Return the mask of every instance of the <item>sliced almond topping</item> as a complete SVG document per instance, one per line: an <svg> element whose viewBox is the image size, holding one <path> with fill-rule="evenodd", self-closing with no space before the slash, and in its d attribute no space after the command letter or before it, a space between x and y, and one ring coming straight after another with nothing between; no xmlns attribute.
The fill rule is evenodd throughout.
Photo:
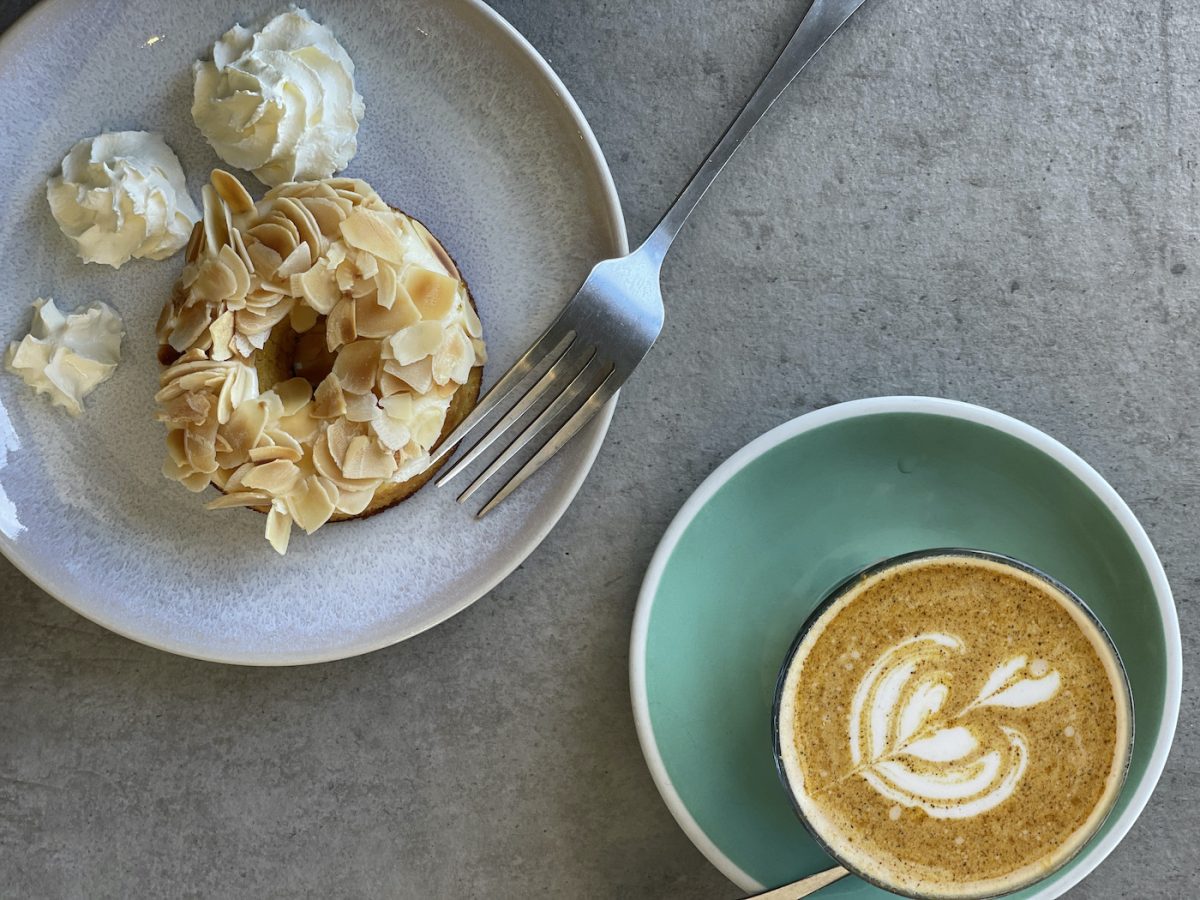
<svg viewBox="0 0 1200 900"><path fill-rule="evenodd" d="M428 394L433 385L433 359L425 358L407 366L400 366L393 362L389 371L419 394Z"/></svg>
<svg viewBox="0 0 1200 900"><path fill-rule="evenodd" d="M249 255L248 250L243 237L238 229L234 229L231 233L231 244L241 260L251 274L254 272L254 264L252 259Z"/></svg>
<svg viewBox="0 0 1200 900"><path fill-rule="evenodd" d="M313 259L309 245L305 243L299 243L292 252L285 258L276 271L275 278L283 279L306 272L311 268Z"/></svg>
<svg viewBox="0 0 1200 900"><path fill-rule="evenodd" d="M350 289L350 296L356 299L368 297L373 301L377 290L374 278L370 278L356 277Z"/></svg>
<svg viewBox="0 0 1200 900"><path fill-rule="evenodd" d="M312 389L310 384L305 378L295 377L275 384L272 389L279 398L282 404L282 415L287 416L293 415L309 402L312 396Z"/></svg>
<svg viewBox="0 0 1200 900"><path fill-rule="evenodd" d="M281 555L285 555L289 543L292 519L291 515L282 501L276 500L272 505L268 513L265 534L274 549Z"/></svg>
<svg viewBox="0 0 1200 900"><path fill-rule="evenodd" d="M478 339L482 337L482 324L476 311L472 303L468 302L464 304L464 319L466 332L470 337Z"/></svg>
<svg viewBox="0 0 1200 900"><path fill-rule="evenodd" d="M210 256L201 261L196 269L196 278L190 289L192 295L212 302L218 302L234 294L238 284L236 276L219 256Z"/></svg>
<svg viewBox="0 0 1200 900"><path fill-rule="evenodd" d="M273 278L283 259L282 255L270 246L259 241L255 240L246 245L254 273L264 280Z"/></svg>
<svg viewBox="0 0 1200 900"><path fill-rule="evenodd" d="M304 303L296 303L292 308L290 314L290 323L292 330L298 334L303 334L314 327L319 317L316 310Z"/></svg>
<svg viewBox="0 0 1200 900"><path fill-rule="evenodd" d="M395 303L397 297L398 283L395 269L389 264L385 263L379 266L375 275L376 289L376 301L378 305L386 309L391 309Z"/></svg>
<svg viewBox="0 0 1200 900"><path fill-rule="evenodd" d="M244 476L254 468L254 464L249 462L245 462L231 471L225 482L222 486L223 490L230 493L238 491L241 487Z"/></svg>
<svg viewBox="0 0 1200 900"><path fill-rule="evenodd" d="M288 317L295 302L292 298L285 298L271 308L261 312L256 312L248 308L235 312L235 323L236 331L246 336L257 349L261 349L270 332L279 322ZM259 341L255 342L255 337L262 337Z"/></svg>
<svg viewBox="0 0 1200 900"><path fill-rule="evenodd" d="M445 385L451 382L462 384L467 381L475 360L475 354L469 338L460 328L453 328L445 338L441 346L433 357L432 374L434 382L439 385Z"/></svg>
<svg viewBox="0 0 1200 900"><path fill-rule="evenodd" d="M186 463L186 454L184 448L184 433L182 430L174 429L168 431L166 441L168 453L168 458L178 466Z"/></svg>
<svg viewBox="0 0 1200 900"><path fill-rule="evenodd" d="M296 224L284 211L273 207L269 207L269 211L262 217L261 222L265 224L272 224L280 226L290 235L293 240L293 246L298 245L302 240L299 229ZM284 257L288 256L285 252Z"/></svg>
<svg viewBox="0 0 1200 900"><path fill-rule="evenodd" d="M251 287L250 272L242 258L232 246L226 245L219 253L218 258L234 277L235 283L234 287L226 296L244 297Z"/></svg>
<svg viewBox="0 0 1200 900"><path fill-rule="evenodd" d="M388 342L391 358L401 365L414 363L437 352L442 342L443 327L435 322L421 322L396 332Z"/></svg>
<svg viewBox="0 0 1200 900"><path fill-rule="evenodd" d="M356 516L362 513L370 503L373 498L375 487L368 490L349 491L344 489L340 492L337 507L338 511L350 516Z"/></svg>
<svg viewBox="0 0 1200 900"><path fill-rule="evenodd" d="M268 406L259 398L241 403L235 408L229 419L222 427L222 435L228 443L230 450L222 456L222 462L225 467L241 465L249 458L249 451L258 445L268 422Z"/></svg>
<svg viewBox="0 0 1200 900"><path fill-rule="evenodd" d="M360 250L355 255L355 260L359 275L365 279L374 279L379 269L379 263L377 257L373 254L369 252Z"/></svg>
<svg viewBox="0 0 1200 900"><path fill-rule="evenodd" d="M226 171L219 169L213 169L210 178L211 182L217 193L228 206L233 213L239 215L254 212L254 202L250 194L238 179Z"/></svg>
<svg viewBox="0 0 1200 900"><path fill-rule="evenodd" d="M423 318L429 320L439 320L448 315L453 309L460 284L457 280L444 275L414 266L409 266L404 273L403 284Z"/></svg>
<svg viewBox="0 0 1200 900"><path fill-rule="evenodd" d="M310 535L327 522L334 512L335 503L330 494L326 492L321 482L325 480L315 475L300 481L286 499L288 509L297 524Z"/></svg>
<svg viewBox="0 0 1200 900"><path fill-rule="evenodd" d="M193 303L184 307L177 316L168 340L169 345L175 350L181 352L187 349L204 334L208 328L212 318L211 307L204 303Z"/></svg>
<svg viewBox="0 0 1200 900"><path fill-rule="evenodd" d="M359 336L370 338L389 338L396 333L420 322L419 315L407 298L393 303L389 309L377 303L374 297L368 296L355 301L356 307L356 330Z"/></svg>
<svg viewBox="0 0 1200 900"><path fill-rule="evenodd" d="M485 344L483 340L479 338L472 338L471 342L475 355L475 366L483 366L487 361L488 357Z"/></svg>
<svg viewBox="0 0 1200 900"><path fill-rule="evenodd" d="M366 435L354 437L347 448L343 465L343 473L348 478L370 478L387 479L395 470L395 454L378 441Z"/></svg>
<svg viewBox="0 0 1200 900"><path fill-rule="evenodd" d="M310 182L285 182L273 188L265 195L264 199L270 199L283 196L301 198L335 196L335 191L325 181L312 181Z"/></svg>
<svg viewBox="0 0 1200 900"><path fill-rule="evenodd" d="M337 375L331 373L318 386L314 395L312 407L310 411L313 417L321 419L332 419L345 415L346 411L346 402L345 395Z"/></svg>
<svg viewBox="0 0 1200 900"><path fill-rule="evenodd" d="M356 278L356 268L352 260L345 258L337 266L335 272L335 281L340 292L347 293L353 288Z"/></svg>
<svg viewBox="0 0 1200 900"><path fill-rule="evenodd" d="M411 439L412 435L407 423L407 416L393 416L389 414L385 414L371 423L371 427L382 444L394 452L404 447ZM391 396L384 401L392 399L397 399Z"/></svg>
<svg viewBox="0 0 1200 900"><path fill-rule="evenodd" d="M424 226L389 208L367 184L351 177L280 185L257 203L237 178L218 169L204 189L204 217L190 235L185 269L155 328L165 357L180 356L164 373L155 399L168 433L164 474L197 492L214 482L224 493L211 508L251 506L268 511L266 535L280 554L286 550L293 520L311 534L337 513L353 516L365 511L382 482L408 480L428 466L430 449L440 438L454 394L486 356L480 323L449 254ZM296 374L259 395L254 355L268 345L275 328L285 322L297 337L280 361ZM427 268L406 262L405 255L424 260Z"/></svg>
<svg viewBox="0 0 1200 900"><path fill-rule="evenodd" d="M380 351L380 342L375 340L359 340L344 346L339 353L332 370L339 379L344 390L351 393L360 394L370 392L375 385L379 369Z"/></svg>
<svg viewBox="0 0 1200 900"><path fill-rule="evenodd" d="M356 302L347 298L338 302L331 311L326 320L326 345L331 352L346 344L353 342L357 337Z"/></svg>
<svg viewBox="0 0 1200 900"><path fill-rule="evenodd" d="M246 488L263 490L274 496L282 496L289 492L300 475L300 470L293 462L283 459L278 459L257 465L243 477L242 483Z"/></svg>
<svg viewBox="0 0 1200 900"><path fill-rule="evenodd" d="M381 401L380 405L388 417L399 420L405 420L413 416L414 406L414 401L411 394L404 394L389 397Z"/></svg>
<svg viewBox="0 0 1200 900"><path fill-rule="evenodd" d="M379 386L380 396L386 398L402 392L406 392L410 390L409 384L386 370L387 363L385 362L385 370L380 374L379 381Z"/></svg>
<svg viewBox="0 0 1200 900"><path fill-rule="evenodd" d="M347 258L349 249L341 240L337 240L331 243L325 256L326 261L331 270L337 269Z"/></svg>
<svg viewBox="0 0 1200 900"><path fill-rule="evenodd" d="M302 444L310 444L319 429L321 420L312 415L313 404L309 403L294 414L281 417L278 423L278 428Z"/></svg>
<svg viewBox="0 0 1200 900"><path fill-rule="evenodd" d="M317 472L329 479L340 487L342 477L340 463L333 455L328 443L327 434L319 434L313 445L312 458L313 464Z"/></svg>
<svg viewBox="0 0 1200 900"><path fill-rule="evenodd" d="M201 425L188 428L185 433L184 445L185 455L190 466L195 472L212 473L217 469L217 462L215 454L215 440L218 424L213 416Z"/></svg>
<svg viewBox="0 0 1200 900"><path fill-rule="evenodd" d="M250 450L248 455L251 462L262 463L278 460L288 461L294 463L299 462L303 454L298 448L276 444L266 444Z"/></svg>
<svg viewBox="0 0 1200 900"><path fill-rule="evenodd" d="M339 467L343 464L346 451L353 438L365 434L366 429L361 426L348 422L344 419L334 419L326 428L325 437L332 455L337 462Z"/></svg>
<svg viewBox="0 0 1200 900"><path fill-rule="evenodd" d="M357 205L368 205L378 208L387 208L373 188L363 180L346 177L327 179L325 183L335 190L338 195L350 200Z"/></svg>
<svg viewBox="0 0 1200 900"><path fill-rule="evenodd" d="M374 393L368 391L364 393L346 395L346 410L345 415L348 421L362 423L371 422L382 414Z"/></svg>
<svg viewBox="0 0 1200 900"><path fill-rule="evenodd" d="M461 280L461 276L453 260L443 246L429 231L422 223L415 219L409 219L415 232L442 265L448 275L457 281Z"/></svg>
<svg viewBox="0 0 1200 900"><path fill-rule="evenodd" d="M203 220L205 236L205 249L209 255L215 256L228 240L222 203L214 188L207 183L202 189Z"/></svg>
<svg viewBox="0 0 1200 900"><path fill-rule="evenodd" d="M185 262L190 263L195 262L204 246L206 237L204 228L203 221L197 221L190 234L188 243L185 250Z"/></svg>
<svg viewBox="0 0 1200 900"><path fill-rule="evenodd" d="M243 507L265 506L270 503L271 498L267 493L260 491L238 491L225 494L211 501L205 505L205 509L212 510Z"/></svg>
<svg viewBox="0 0 1200 900"><path fill-rule="evenodd" d="M253 353L255 348L245 336L235 331L232 341L232 345L236 353L243 358L249 358Z"/></svg>
<svg viewBox="0 0 1200 900"><path fill-rule="evenodd" d="M185 488L194 493L199 493L207 488L211 480L210 474L201 472L196 472L179 479Z"/></svg>
<svg viewBox="0 0 1200 900"><path fill-rule="evenodd" d="M326 242L322 235L317 223L305 205L291 198L283 197L277 202L276 209L285 215L296 228L301 241L308 245L312 260L320 258L324 251Z"/></svg>
<svg viewBox="0 0 1200 900"><path fill-rule="evenodd" d="M298 293L304 297L308 305L321 314L327 315L341 297L341 291L334 277L334 273L325 262L319 262L306 272L294 277L295 285L299 287Z"/></svg>
<svg viewBox="0 0 1200 900"><path fill-rule="evenodd" d="M278 446L294 451L298 458L303 457L304 449L298 440L281 427L282 418L280 418L274 427L269 427L265 433L263 440L269 440Z"/></svg>
<svg viewBox="0 0 1200 900"><path fill-rule="evenodd" d="M340 224L350 213L353 208L352 204L339 198L334 199L324 198L305 199L304 205L312 216L322 234L328 239L340 239Z"/></svg>
<svg viewBox="0 0 1200 900"><path fill-rule="evenodd" d="M253 239L274 251L282 260L288 256L295 250L298 243L298 236L278 222L263 222L247 230L245 236ZM247 241L247 248L256 264L256 271L262 271L257 268L258 260L255 256L251 242Z"/></svg>
<svg viewBox="0 0 1200 900"><path fill-rule="evenodd" d="M398 265L404 262L403 249L397 229L387 214L359 208L339 224L344 241L351 246L371 253L383 259Z"/></svg>
<svg viewBox="0 0 1200 900"><path fill-rule="evenodd" d="M420 410L413 416L410 426L414 440L423 448L430 448L437 442L445 421L445 411L437 407L427 407Z"/></svg>
<svg viewBox="0 0 1200 900"><path fill-rule="evenodd" d="M234 314L227 309L212 323L209 330L212 338L212 358L218 361L227 360L233 355L229 345L233 335L234 325Z"/></svg>

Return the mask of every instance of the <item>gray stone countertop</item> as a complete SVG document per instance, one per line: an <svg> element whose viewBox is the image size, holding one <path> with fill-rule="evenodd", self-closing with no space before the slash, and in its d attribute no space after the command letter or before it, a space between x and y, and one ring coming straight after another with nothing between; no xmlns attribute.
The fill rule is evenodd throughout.
<svg viewBox="0 0 1200 900"><path fill-rule="evenodd" d="M877 394L934 394L979 403L1030 421L1081 453L1125 496L1150 533L1174 586L1183 627L1186 679L1177 742L1157 792L1127 840L1070 897L1200 897L1200 694L1197 687L1200 475L1200 41L1200 5L1181 2L872 0L784 97L734 161L671 253L663 282L669 317L660 342L627 388L594 470L562 522L522 567L482 601L430 633L365 657L301 669L261 670L211 665L164 654L108 633L64 608L0 559L0 897L160 897L734 898L738 893L691 845L658 798L636 742L627 689L628 631L640 578L664 527L690 492L725 456L770 427L825 404ZM609 158L634 239L646 233L768 66L806 4L784 0L499 0L497 7L549 59L580 103ZM32 4L3 0L0 27Z"/></svg>

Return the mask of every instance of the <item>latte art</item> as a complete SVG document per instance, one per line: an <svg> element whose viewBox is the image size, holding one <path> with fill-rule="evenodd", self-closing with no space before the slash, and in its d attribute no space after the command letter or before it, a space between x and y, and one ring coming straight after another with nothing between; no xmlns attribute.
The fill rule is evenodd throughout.
<svg viewBox="0 0 1200 900"><path fill-rule="evenodd" d="M983 744L970 725L971 712L987 707L1028 708L1051 698L1060 690L1060 674L1054 670L1040 676L1022 677L1028 658L1016 656L995 668L975 700L951 717L942 714L950 691L951 674L936 666L942 651L968 652L964 642L957 636L935 632L908 639L885 652L864 676L854 696L849 719L850 756L858 773L882 796L908 807L919 808L935 818L952 819L973 817L997 807L1012 795L1028 764L1028 741L1017 727L999 726L1004 745L996 747Z"/></svg>
<svg viewBox="0 0 1200 900"><path fill-rule="evenodd" d="M1002 558L971 554L934 553L886 564L838 590L798 638L779 684L776 739L781 772L803 820L845 866L897 893L926 897L975 898L1010 892L1042 878L1072 856L1097 829L1119 793L1131 745L1131 716L1127 683L1111 643L1080 603L1057 585Z"/></svg>

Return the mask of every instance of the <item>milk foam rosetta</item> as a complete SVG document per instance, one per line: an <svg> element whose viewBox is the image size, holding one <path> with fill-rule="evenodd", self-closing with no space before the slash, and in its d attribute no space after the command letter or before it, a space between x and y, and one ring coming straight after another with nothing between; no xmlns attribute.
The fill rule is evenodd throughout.
<svg viewBox="0 0 1200 900"><path fill-rule="evenodd" d="M1014 890L1046 874L1077 851L1102 821L1120 789L1132 739L1128 692L1120 665L1105 636L1077 603L1049 582L999 560L949 555L909 560L867 576L840 593L806 631L794 653L780 690L778 739L785 778L806 821L847 865L897 892L940 897L978 897Z"/></svg>
<svg viewBox="0 0 1200 900"><path fill-rule="evenodd" d="M220 157L231 165L251 171L266 185L326 178L345 167L357 150L357 131L364 112L363 97L355 90L353 61L329 29L313 20L304 9L293 9L274 18L258 32L235 24L213 47L213 60L196 62L192 113L195 123Z"/></svg>
<svg viewBox="0 0 1200 900"><path fill-rule="evenodd" d="M908 639L888 649L867 672L854 695L848 726L851 758L862 777L884 797L941 819L970 818L995 808L1011 797L1028 764L1029 743L1019 728L1000 725L1001 740L992 745L971 726L971 712L987 707L1026 709L1051 698L1059 691L1062 682L1057 671L1045 671L1045 661L1034 662L1042 676L1022 677L1027 670L1027 658L1019 655L1001 663L991 674L975 699L955 714L947 715L944 707L950 691L951 674L936 667L940 652L969 653L966 643L956 636L935 632Z"/></svg>

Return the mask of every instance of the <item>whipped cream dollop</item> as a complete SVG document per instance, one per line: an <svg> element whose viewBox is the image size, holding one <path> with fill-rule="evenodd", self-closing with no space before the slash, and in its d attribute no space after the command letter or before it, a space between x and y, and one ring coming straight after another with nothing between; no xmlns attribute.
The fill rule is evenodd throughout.
<svg viewBox="0 0 1200 900"><path fill-rule="evenodd" d="M34 313L30 332L20 341L10 343L5 360L7 370L17 375L38 393L48 395L51 401L74 415L81 413L83 399L112 375L120 359L120 347L124 332L121 318L112 308L100 301L85 309L64 316L52 299L39 298L33 303Z"/></svg>
<svg viewBox="0 0 1200 900"><path fill-rule="evenodd" d="M187 192L184 175L179 160L160 135L136 131L104 133L78 142L62 161L62 174L48 180L47 196L53 216L66 236L75 243L80 257L86 262L102 263L117 268L132 258L165 259L184 246L200 214Z"/></svg>
<svg viewBox="0 0 1200 900"><path fill-rule="evenodd" d="M355 90L353 61L328 28L312 20L307 11L295 8L274 18L258 32L235 24L213 47L213 60L194 63L195 84L192 110L193 120L220 157L227 163L253 172L266 185L326 178L347 165L357 150L357 130L365 109L362 96Z"/></svg>

